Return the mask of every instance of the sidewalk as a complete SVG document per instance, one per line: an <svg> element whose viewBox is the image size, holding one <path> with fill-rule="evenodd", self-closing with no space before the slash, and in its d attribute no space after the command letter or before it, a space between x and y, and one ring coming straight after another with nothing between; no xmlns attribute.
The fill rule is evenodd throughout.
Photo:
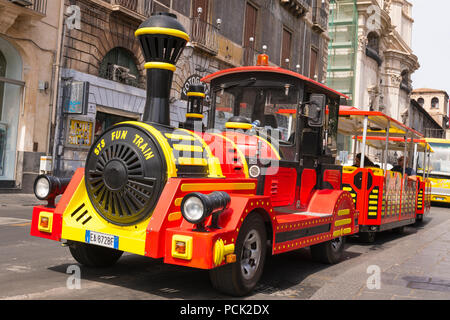
<svg viewBox="0 0 450 320"><path fill-rule="evenodd" d="M4 194L0 194L0 205L1 207L12 206L33 206L42 204L46 204L46 201L42 201L38 200L34 194L8 193Z"/></svg>
<svg viewBox="0 0 450 320"><path fill-rule="evenodd" d="M365 262L347 270L329 282L314 294L310 299L379 300L422 300L427 299L450 300L450 218L433 226L424 226L424 230L409 235L397 245L380 251ZM380 288L369 289L367 283L373 272L368 266L375 266L379 268L381 281ZM447 211L450 216L450 209L442 209Z"/></svg>

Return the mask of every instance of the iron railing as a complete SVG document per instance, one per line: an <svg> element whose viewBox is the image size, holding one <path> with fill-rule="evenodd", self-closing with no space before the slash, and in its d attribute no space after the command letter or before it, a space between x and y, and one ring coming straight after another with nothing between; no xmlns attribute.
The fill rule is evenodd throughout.
<svg viewBox="0 0 450 320"><path fill-rule="evenodd" d="M192 29L191 32L191 43L195 46L199 47L204 50L214 55L218 54L218 27L208 23L208 22L204 21L199 17L191 18Z"/></svg>
<svg viewBox="0 0 450 320"><path fill-rule="evenodd" d="M148 17L151 15L151 10L152 0L104 0L102 1L107 2L114 6L120 6L124 8L137 13L143 16Z"/></svg>
<svg viewBox="0 0 450 320"><path fill-rule="evenodd" d="M47 7L47 0L33 0L32 10L33 8L33 10L42 14L46 15Z"/></svg>
<svg viewBox="0 0 450 320"><path fill-rule="evenodd" d="M325 9L320 7L314 7L312 11L312 16L313 24L319 27L322 31L326 31L328 28L328 15Z"/></svg>

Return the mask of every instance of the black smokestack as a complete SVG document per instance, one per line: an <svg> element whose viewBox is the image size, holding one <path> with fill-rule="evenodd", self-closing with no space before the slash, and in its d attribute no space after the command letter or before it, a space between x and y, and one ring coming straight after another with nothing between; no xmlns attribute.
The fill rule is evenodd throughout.
<svg viewBox="0 0 450 320"><path fill-rule="evenodd" d="M173 74L176 68L175 66L189 38L184 27L177 20L176 15L168 13L154 13L149 19L142 23L135 34L141 44L146 62L145 67L147 70L147 98L143 117L143 121L148 122L154 122L166 125L170 125L170 119L169 100L172 82Z"/></svg>
<svg viewBox="0 0 450 320"><path fill-rule="evenodd" d="M186 120L184 123L180 123L180 127L190 130L204 130L203 119L203 101L205 97L205 86L199 82L195 84L190 84L189 89L187 95L188 99L188 103L186 116Z"/></svg>

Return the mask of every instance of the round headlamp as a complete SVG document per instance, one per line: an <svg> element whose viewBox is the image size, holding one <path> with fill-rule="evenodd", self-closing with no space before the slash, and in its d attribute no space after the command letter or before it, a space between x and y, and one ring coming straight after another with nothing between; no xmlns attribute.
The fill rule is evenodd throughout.
<svg viewBox="0 0 450 320"><path fill-rule="evenodd" d="M50 187L50 183L49 178L48 180L46 176L39 176L35 181L34 188L34 192L36 196L39 200L46 200L50 194L51 189Z"/></svg>
<svg viewBox="0 0 450 320"><path fill-rule="evenodd" d="M36 197L40 200L48 200L48 207L55 207L55 197L60 194L64 193L65 190L70 181L70 178L60 178L43 174L44 175L39 175L36 179L34 183L34 192Z"/></svg>
<svg viewBox="0 0 450 320"><path fill-rule="evenodd" d="M215 191L210 194L206 195L198 192L190 193L184 197L181 203L181 212L185 220L193 224L199 225L203 223L204 220L212 214L213 214L213 218L217 212L217 216L218 214L227 208L231 200L230 196L226 192L220 191ZM213 223L213 227L218 227L215 225L217 221Z"/></svg>

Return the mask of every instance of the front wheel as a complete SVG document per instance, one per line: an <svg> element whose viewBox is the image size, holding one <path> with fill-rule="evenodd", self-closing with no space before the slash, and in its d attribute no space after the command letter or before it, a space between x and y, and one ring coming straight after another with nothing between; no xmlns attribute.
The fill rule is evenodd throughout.
<svg viewBox="0 0 450 320"><path fill-rule="evenodd" d="M338 262L342 259L343 251L344 253L345 237L339 237L328 241L314 245L310 247L312 259L316 261L328 264L333 264Z"/></svg>
<svg viewBox="0 0 450 320"><path fill-rule="evenodd" d="M80 242L72 242L69 246L70 251L74 259L81 264L88 267L108 267L114 265L124 252L109 248L94 245Z"/></svg>
<svg viewBox="0 0 450 320"><path fill-rule="evenodd" d="M234 296L242 296L249 293L254 289L262 274L266 255L266 245L267 237L264 223L257 213L253 213L246 218L239 233L236 245L236 262L210 270L210 277L213 287L222 292Z"/></svg>

